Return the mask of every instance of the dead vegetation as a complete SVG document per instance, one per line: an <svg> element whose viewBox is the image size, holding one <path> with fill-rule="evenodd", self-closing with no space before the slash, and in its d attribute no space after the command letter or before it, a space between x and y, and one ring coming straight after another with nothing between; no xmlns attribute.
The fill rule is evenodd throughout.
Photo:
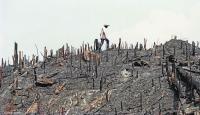
<svg viewBox="0 0 200 115"><path fill-rule="evenodd" d="M88 44L84 44L78 49L71 47L67 44L58 49L54 55L53 50L49 50L44 46L44 53L41 53L43 57L43 61L38 60L38 55L33 54L31 59L27 59L27 56L22 51L18 52L18 45L16 42L14 46L13 65L6 64L2 58L2 64L0 70L0 110L6 112L21 112L27 114L35 113L36 114L117 114L145 114L149 115L160 114L191 114L199 111L200 97L199 72L200 74L200 49L193 41L191 45L186 41L178 40L175 38L163 44L154 44L153 48L146 49L147 39L144 39L144 44L135 43L137 45L130 44L130 46L125 42L120 39L118 45L112 43L112 47L109 47L109 40L105 41L108 45L106 50L102 51L101 47L102 45L96 39L93 47Z"/></svg>

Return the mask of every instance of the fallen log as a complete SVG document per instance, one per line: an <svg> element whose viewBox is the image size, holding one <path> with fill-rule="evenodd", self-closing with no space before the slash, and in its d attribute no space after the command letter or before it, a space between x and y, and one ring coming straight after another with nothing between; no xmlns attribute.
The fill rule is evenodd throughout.
<svg viewBox="0 0 200 115"><path fill-rule="evenodd" d="M190 70L190 68L188 68L184 67L183 69L189 72L196 73L196 74L200 74L200 71Z"/></svg>
<svg viewBox="0 0 200 115"><path fill-rule="evenodd" d="M195 88L198 94L199 96L200 94L200 82L195 80L195 79L190 76L188 72L184 71L184 69L180 67L178 67L176 68L177 72L177 73L180 77L177 78L179 79L185 83L189 85L191 85L192 88L193 86L194 90Z"/></svg>

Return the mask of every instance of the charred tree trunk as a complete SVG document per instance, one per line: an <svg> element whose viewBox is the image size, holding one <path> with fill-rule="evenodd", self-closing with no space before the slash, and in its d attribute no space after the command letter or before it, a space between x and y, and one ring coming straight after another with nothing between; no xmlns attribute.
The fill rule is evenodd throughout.
<svg viewBox="0 0 200 115"><path fill-rule="evenodd" d="M18 68L18 45L15 41L14 46L14 58L13 59L14 69Z"/></svg>
<svg viewBox="0 0 200 115"><path fill-rule="evenodd" d="M183 47L183 42L181 41L180 49L184 48Z"/></svg>
<svg viewBox="0 0 200 115"><path fill-rule="evenodd" d="M168 77L169 75L169 70L168 65L169 61L168 63L168 58L166 58L166 72Z"/></svg>
<svg viewBox="0 0 200 115"><path fill-rule="evenodd" d="M165 48L163 44L163 58L164 60L165 52Z"/></svg>
<svg viewBox="0 0 200 115"><path fill-rule="evenodd" d="M140 94L140 102L141 106L140 104L141 108L141 113L143 109L143 100L142 91Z"/></svg>
<svg viewBox="0 0 200 115"><path fill-rule="evenodd" d="M121 111L123 111L123 102L121 100Z"/></svg>
<svg viewBox="0 0 200 115"><path fill-rule="evenodd" d="M186 61L188 61L188 47L186 42L185 46L186 44L186 51L185 49L186 55Z"/></svg>
<svg viewBox="0 0 200 115"><path fill-rule="evenodd" d="M135 47L134 52L134 58L138 57L137 56L137 49Z"/></svg>
<svg viewBox="0 0 200 115"><path fill-rule="evenodd" d="M174 58L176 55L176 47L174 47Z"/></svg>
<svg viewBox="0 0 200 115"><path fill-rule="evenodd" d="M101 76L100 83L100 93L102 91L103 85L103 80Z"/></svg>
<svg viewBox="0 0 200 115"><path fill-rule="evenodd" d="M34 82L36 83L37 82L37 78L36 67L34 67Z"/></svg>
<svg viewBox="0 0 200 115"><path fill-rule="evenodd" d="M4 61L2 57L1 67L3 68L4 66Z"/></svg>
<svg viewBox="0 0 200 115"><path fill-rule="evenodd" d="M44 69L43 67L44 71L44 75L46 72L46 61L44 61Z"/></svg>
<svg viewBox="0 0 200 115"><path fill-rule="evenodd" d="M192 45L192 56L195 56L195 42L193 40Z"/></svg>
<svg viewBox="0 0 200 115"><path fill-rule="evenodd" d="M144 38L144 50L146 50L147 39Z"/></svg>
<svg viewBox="0 0 200 115"><path fill-rule="evenodd" d="M98 64L96 60L95 62L95 73L96 79L98 76Z"/></svg>
<svg viewBox="0 0 200 115"><path fill-rule="evenodd" d="M119 38L118 51L118 55L119 55L121 47L121 38Z"/></svg>
<svg viewBox="0 0 200 115"><path fill-rule="evenodd" d="M106 62L108 62L108 60L109 56L108 51L106 51Z"/></svg>
<svg viewBox="0 0 200 115"><path fill-rule="evenodd" d="M164 76L164 67L163 62L161 66L162 66L162 76Z"/></svg>
<svg viewBox="0 0 200 115"><path fill-rule="evenodd" d="M53 49L51 49L50 52L50 56L52 59L53 55Z"/></svg>
<svg viewBox="0 0 200 115"><path fill-rule="evenodd" d="M96 79L92 78L92 86L94 90L95 84L95 80Z"/></svg>

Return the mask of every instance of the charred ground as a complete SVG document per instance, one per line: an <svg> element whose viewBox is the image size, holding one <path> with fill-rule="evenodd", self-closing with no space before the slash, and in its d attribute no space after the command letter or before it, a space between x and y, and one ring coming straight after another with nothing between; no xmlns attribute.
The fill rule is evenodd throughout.
<svg viewBox="0 0 200 115"><path fill-rule="evenodd" d="M154 44L154 47L145 50L142 45L137 45L133 48L132 44L129 48L127 44L112 45L112 47L104 51L92 51L89 46L84 44L80 50L76 50L67 46L66 48L63 47L57 51L56 55L53 55L52 49L47 56L47 49L44 50L44 61L38 61L35 55L31 60L27 59L17 52L16 50L13 59L14 65L6 65L4 61L2 61L2 69L0 95L0 111L5 112L19 112L19 114L25 113L50 114L56 113L65 114L114 114L118 115L131 114L145 114L149 115L177 113L178 114L199 112L200 94L200 61L199 57L200 51L199 47L194 42L191 44L186 41L176 39L172 39L164 44ZM84 55L85 51L90 49L93 54L89 52L89 60L84 59ZM99 55L100 59L97 58Z"/></svg>

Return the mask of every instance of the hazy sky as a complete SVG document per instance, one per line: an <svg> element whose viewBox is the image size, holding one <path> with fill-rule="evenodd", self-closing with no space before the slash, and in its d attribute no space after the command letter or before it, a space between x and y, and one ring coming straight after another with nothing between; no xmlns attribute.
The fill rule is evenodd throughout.
<svg viewBox="0 0 200 115"><path fill-rule="evenodd" d="M145 36L148 40L149 47L153 41L160 42L170 39L172 35L176 35L180 38L198 41L200 38L200 0L0 0L0 58L4 56L7 60L13 53L14 41L18 42L19 49L30 55L36 52L35 43L42 52L44 47L57 49L67 42L77 47L84 41L86 42L93 43L94 38L98 38L103 24L109 24L111 25L106 31L108 38L113 42L117 42L119 37L131 43L136 43L136 41L142 41Z"/></svg>

